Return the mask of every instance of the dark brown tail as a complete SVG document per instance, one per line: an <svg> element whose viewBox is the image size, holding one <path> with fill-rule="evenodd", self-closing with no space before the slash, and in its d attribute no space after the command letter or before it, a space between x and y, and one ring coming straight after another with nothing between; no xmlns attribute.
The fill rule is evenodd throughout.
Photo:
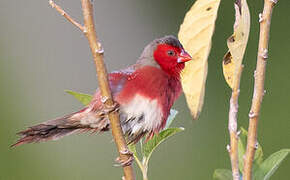
<svg viewBox="0 0 290 180"><path fill-rule="evenodd" d="M26 130L16 133L22 137L14 144L10 147L13 147L25 144L32 143L43 142L51 140L57 140L67 135L77 132L85 132L90 131L94 132L101 131L109 131L109 121L106 115L102 113L98 113L96 110L86 107L78 112L68 115L64 117L53 120L50 120L37 125L31 127Z"/></svg>
<svg viewBox="0 0 290 180"><path fill-rule="evenodd" d="M16 142L16 143L11 146L12 147L18 146L23 144L32 143L42 142L50 140L58 140L58 139L71 134L77 131L78 130L77 126L73 125L70 121L72 120L68 119L72 116L71 115L69 116L65 116L65 117L53 120L47 121L38 125L33 126L25 130L18 133L16 133L22 137Z"/></svg>
<svg viewBox="0 0 290 180"><path fill-rule="evenodd" d="M50 120L37 125L31 127L26 130L16 133L22 137L14 144L10 147L13 147L29 143L34 143L47 141L52 140L57 140L67 135L69 135L78 131L84 132L89 131L104 131L108 130L109 122L107 119L96 115L96 113L87 108L85 108L80 111L54 120Z"/></svg>

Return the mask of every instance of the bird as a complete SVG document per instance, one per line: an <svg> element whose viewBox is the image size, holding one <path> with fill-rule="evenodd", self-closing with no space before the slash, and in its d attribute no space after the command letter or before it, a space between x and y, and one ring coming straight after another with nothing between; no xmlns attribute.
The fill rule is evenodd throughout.
<svg viewBox="0 0 290 180"><path fill-rule="evenodd" d="M12 147L19 146L25 144L43 142L51 140L57 140L65 136L78 132L85 132L89 131L98 132L110 131L110 122L107 114L114 110L118 110L120 115L120 123L128 144L133 143L137 143L142 137L146 137L146 141L150 139L161 131L165 127L167 119L170 114L170 110L174 103L182 92L181 77L181 72L184 68L186 62L193 59L185 50L180 42L175 36L168 35L161 38L155 39L146 46L135 64L131 65L124 69L118 71L114 71L108 74L108 78L113 98L119 106L111 109L106 108L103 104L103 99L99 89L97 89L90 103L79 111L68 115L41 123L30 127L18 133L20 137Z"/></svg>

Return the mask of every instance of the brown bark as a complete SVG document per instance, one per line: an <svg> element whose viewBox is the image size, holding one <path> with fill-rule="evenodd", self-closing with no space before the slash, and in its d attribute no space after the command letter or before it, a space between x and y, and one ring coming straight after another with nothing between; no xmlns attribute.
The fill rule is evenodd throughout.
<svg viewBox="0 0 290 180"><path fill-rule="evenodd" d="M232 172L233 180L240 180L239 167L238 147L238 141L237 122L238 103L238 99L240 90L240 81L243 68L243 64L238 71L236 80L233 85L232 93L230 101L229 119L228 126L228 127L230 135L230 144L227 148L230 156L231 162Z"/></svg>
<svg viewBox="0 0 290 180"><path fill-rule="evenodd" d="M260 27L260 31L258 51L256 69L254 75L255 79L254 90L251 109L249 115L249 125L248 132L247 147L244 161L243 178L245 180L252 180L252 170L253 162L257 145L257 130L258 122L260 111L262 100L265 92L264 87L265 76L267 59L268 59L268 47L270 27L272 12L274 7L278 0L264 0L264 6L263 13L261 13L259 17Z"/></svg>

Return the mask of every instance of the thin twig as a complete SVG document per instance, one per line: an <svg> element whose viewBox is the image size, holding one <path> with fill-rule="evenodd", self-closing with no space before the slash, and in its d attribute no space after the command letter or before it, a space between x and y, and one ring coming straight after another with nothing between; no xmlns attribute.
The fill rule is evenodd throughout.
<svg viewBox="0 0 290 180"><path fill-rule="evenodd" d="M90 0L81 0L82 4L83 14L84 18L85 34L89 42L90 48L92 53L96 68L101 95L105 100L104 102L105 106L110 107L114 106L114 101L110 89L108 81L107 73L103 59L103 50L98 40L95 29L93 18L93 10L92 5ZM120 158L124 163L132 158L132 154L123 152L129 152L121 127L119 117L119 112L115 111L109 114L110 123L112 131L113 136L119 152ZM133 180L135 179L133 170L132 165L123 166L124 174L124 180Z"/></svg>
<svg viewBox="0 0 290 180"><path fill-rule="evenodd" d="M228 124L228 128L230 135L230 145L228 149L229 155L230 155L232 171L233 180L240 180L239 167L238 148L238 141L237 122L238 103L238 99L240 90L240 81L243 68L242 64L238 72L233 85L232 93L230 101L229 120Z"/></svg>
<svg viewBox="0 0 290 180"><path fill-rule="evenodd" d="M268 56L268 47L270 27L271 19L273 8L277 2L277 0L264 0L264 6L263 13L259 16L260 28L260 32L258 52L256 69L254 75L255 79L254 90L251 109L249 115L249 125L248 132L247 147L244 161L243 178L245 180L252 180L252 167L255 153L256 149L257 139L257 128L261 105L264 94L264 85L266 68L266 64Z"/></svg>
<svg viewBox="0 0 290 180"><path fill-rule="evenodd" d="M77 27L83 32L84 32L85 28L80 24L77 22L66 13L61 7L56 4L55 4L53 0L49 0L49 5L50 3L51 7L56 9L59 14L61 14L63 16L70 22Z"/></svg>

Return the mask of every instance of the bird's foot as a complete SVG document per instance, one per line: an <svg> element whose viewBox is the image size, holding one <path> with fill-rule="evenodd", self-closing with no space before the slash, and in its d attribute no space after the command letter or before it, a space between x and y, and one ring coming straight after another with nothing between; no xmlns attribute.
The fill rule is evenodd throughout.
<svg viewBox="0 0 290 180"><path fill-rule="evenodd" d="M108 114L112 112L118 112L120 109L120 105L116 102L115 102L111 105L105 105L105 108L103 110L104 113L107 114Z"/></svg>
<svg viewBox="0 0 290 180"><path fill-rule="evenodd" d="M129 158L125 160L124 160L119 157L117 157L115 161L118 163L116 166L120 166L125 167L126 166L130 166L134 160L134 157L133 156L129 156Z"/></svg>
<svg viewBox="0 0 290 180"><path fill-rule="evenodd" d="M127 149L125 150L118 151L120 152L120 154L129 156L127 157L129 158L125 160L120 158L121 157L117 157L115 161L118 163L118 166L124 166L122 167L129 166L130 166L134 160L133 153Z"/></svg>
<svg viewBox="0 0 290 180"><path fill-rule="evenodd" d="M100 116L104 116L107 115L112 112L118 112L120 108L120 105L116 102L115 102L111 105L107 105L106 102L110 99L107 97L102 97L101 100L102 104L103 102L103 107L101 111L99 113Z"/></svg>
<svg viewBox="0 0 290 180"><path fill-rule="evenodd" d="M127 149L123 150L120 150L120 152L119 150L120 154L124 155L128 155L132 156L134 154L132 152Z"/></svg>

